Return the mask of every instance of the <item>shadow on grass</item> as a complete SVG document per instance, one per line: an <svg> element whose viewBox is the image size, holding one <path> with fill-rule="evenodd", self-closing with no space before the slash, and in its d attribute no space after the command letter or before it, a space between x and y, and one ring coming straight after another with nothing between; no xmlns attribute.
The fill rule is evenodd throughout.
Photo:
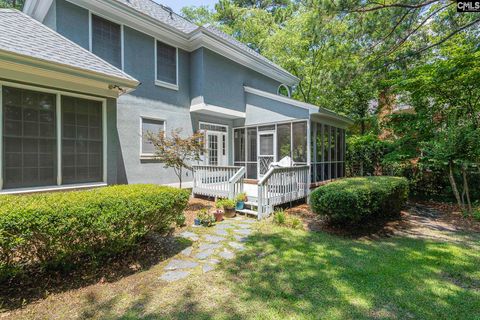
<svg viewBox="0 0 480 320"><path fill-rule="evenodd" d="M81 261L81 265L76 264L68 270L33 270L4 283L0 283L0 310L13 310L44 298L53 293L59 293L88 286L97 283L114 282L140 271L144 271L177 254L185 248L191 245L191 241L184 239L176 239L172 235L162 236L154 234L145 239L142 243L121 255L105 258L100 261ZM103 308L108 309L108 305Z"/></svg>
<svg viewBox="0 0 480 320"><path fill-rule="evenodd" d="M480 278L478 272L480 261L479 254L461 246L421 239L394 238L381 241L361 241L342 238L322 233L309 233L278 228L274 228L251 237L248 243L249 249L235 259L222 266L222 288L233 292L235 298L209 302L206 306L202 295L188 288L178 292L174 308L162 309L149 293L139 296L121 316L117 316L115 311L117 296L106 302L89 301L88 309L83 312L83 318L132 319L246 319L250 318L271 319L297 318L306 319L480 319ZM204 286L203 291L208 292L214 285L202 278L195 278L196 285ZM212 276L209 280L215 284L218 295L219 279Z"/></svg>

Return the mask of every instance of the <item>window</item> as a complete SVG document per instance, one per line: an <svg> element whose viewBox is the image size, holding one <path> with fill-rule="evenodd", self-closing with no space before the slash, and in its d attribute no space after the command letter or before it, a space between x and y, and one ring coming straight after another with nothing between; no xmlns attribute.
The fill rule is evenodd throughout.
<svg viewBox="0 0 480 320"><path fill-rule="evenodd" d="M103 167L102 163L103 153L102 116L102 103L98 101L94 101L73 97L63 96L61 109L62 113L62 181L66 184L102 181L103 171Z"/></svg>
<svg viewBox="0 0 480 320"><path fill-rule="evenodd" d="M277 92L277 94L282 96L291 97L291 95L289 87L284 84L282 84L278 87Z"/></svg>
<svg viewBox="0 0 480 320"><path fill-rule="evenodd" d="M171 46L156 40L156 84L160 85L165 86L172 89L178 89L177 74L177 65L178 53L177 48Z"/></svg>
<svg viewBox="0 0 480 320"><path fill-rule="evenodd" d="M1 110L2 114L2 137L3 146L0 150L1 160L0 176L4 182L0 189L41 187L65 184L100 182L104 181L105 164L104 159L104 137L106 130L103 124L104 100L96 100L76 97L55 93L32 90L25 86L21 88L8 86L1 86L2 100Z"/></svg>
<svg viewBox="0 0 480 320"><path fill-rule="evenodd" d="M3 165L4 188L11 188L43 186L56 184L57 169L56 116L56 95L8 87L3 87L3 147Z"/></svg>
<svg viewBox="0 0 480 320"><path fill-rule="evenodd" d="M93 15L92 14L91 23L91 51L98 56L117 67L122 69L122 45L121 36L122 38L121 26L103 18Z"/></svg>
<svg viewBox="0 0 480 320"><path fill-rule="evenodd" d="M147 133L149 132L156 135L157 134L165 131L165 121L161 120L156 120L152 119L142 118L142 137L141 154L144 155L150 155L150 156L155 154L155 148L153 144L149 141Z"/></svg>

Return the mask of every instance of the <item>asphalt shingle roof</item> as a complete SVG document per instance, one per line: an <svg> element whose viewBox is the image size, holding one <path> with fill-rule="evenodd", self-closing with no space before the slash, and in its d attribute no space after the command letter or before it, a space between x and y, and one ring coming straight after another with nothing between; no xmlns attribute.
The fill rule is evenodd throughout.
<svg viewBox="0 0 480 320"><path fill-rule="evenodd" d="M0 9L0 50L31 57L45 61L64 65L131 81L137 81L135 79L92 53L71 41L18 10L6 9Z"/></svg>
<svg viewBox="0 0 480 320"><path fill-rule="evenodd" d="M190 33L199 28L198 26L177 14L168 10L163 6L151 0L115 0L118 2L130 7L159 21L167 24L179 31L186 34Z"/></svg>

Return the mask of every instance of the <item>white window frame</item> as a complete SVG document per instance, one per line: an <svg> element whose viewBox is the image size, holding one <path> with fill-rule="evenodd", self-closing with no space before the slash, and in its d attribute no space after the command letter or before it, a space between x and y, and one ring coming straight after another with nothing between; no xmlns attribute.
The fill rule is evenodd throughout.
<svg viewBox="0 0 480 320"><path fill-rule="evenodd" d="M286 89L287 91L287 95L288 93L287 97L290 98L291 98L291 93L290 89L287 85L283 84L280 84L277 89L277 95L281 96L285 96L280 93L280 90L282 87Z"/></svg>
<svg viewBox="0 0 480 320"><path fill-rule="evenodd" d="M159 39L154 37L154 70L155 68L154 73L155 85L167 88L173 90L179 90L179 53L178 47L174 46L171 45ZM167 45L175 48L176 50L176 83L174 84L163 81L157 79L158 73L157 75L158 67L157 46L157 42L160 42Z"/></svg>
<svg viewBox="0 0 480 320"><path fill-rule="evenodd" d="M151 153L144 153L143 150L143 119L157 121L161 122L162 120L164 129L163 131L165 135L167 131L167 122L165 119L156 117L149 116L145 116L141 115L140 118L140 129L139 133L140 137L140 158L143 159L153 159L155 155L154 153L150 154Z"/></svg>
<svg viewBox="0 0 480 320"><path fill-rule="evenodd" d="M0 193L42 192L60 189L73 189L87 187L103 186L107 184L107 172L108 168L107 161L107 141L108 137L107 120L107 99L81 94L74 93L66 91L50 89L36 86L22 84L6 81L0 81ZM8 189L3 189L3 86L48 93L56 95L56 103L57 155L57 186L49 186ZM102 102L102 130L103 156L102 160L103 170L103 174L102 181L90 183L69 184L67 185L62 184L62 145L61 96L67 96L91 100Z"/></svg>
<svg viewBox="0 0 480 320"><path fill-rule="evenodd" d="M95 15L99 17L109 21L115 24L120 25L120 29L121 49L120 47L121 53L121 70L124 71L124 65L125 61L124 56L124 24L118 22L111 19L110 18L103 15L97 13L93 13L93 12L89 10L89 51L93 53L92 48L93 50L93 21L92 16Z"/></svg>

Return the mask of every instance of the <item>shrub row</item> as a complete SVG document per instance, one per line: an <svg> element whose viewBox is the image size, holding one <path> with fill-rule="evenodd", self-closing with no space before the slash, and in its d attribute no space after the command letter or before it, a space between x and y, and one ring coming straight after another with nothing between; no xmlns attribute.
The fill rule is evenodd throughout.
<svg viewBox="0 0 480 320"><path fill-rule="evenodd" d="M406 203L408 196L408 180L404 178L398 177L378 176L380 177L366 177L342 179L322 186L313 191L311 195L311 205L313 212L326 217L331 221L337 223L355 223L372 216L382 216L399 214L400 210Z"/></svg>
<svg viewBox="0 0 480 320"><path fill-rule="evenodd" d="M145 185L127 185L123 186L113 186L94 190L19 196L0 196L0 280L10 276L15 272L20 272L33 265L43 267L57 267L67 264L72 264L78 258L98 259L102 257L118 253L135 245L149 232L165 232L171 228L172 224L181 218L188 201L189 195L187 191L163 186Z"/></svg>

